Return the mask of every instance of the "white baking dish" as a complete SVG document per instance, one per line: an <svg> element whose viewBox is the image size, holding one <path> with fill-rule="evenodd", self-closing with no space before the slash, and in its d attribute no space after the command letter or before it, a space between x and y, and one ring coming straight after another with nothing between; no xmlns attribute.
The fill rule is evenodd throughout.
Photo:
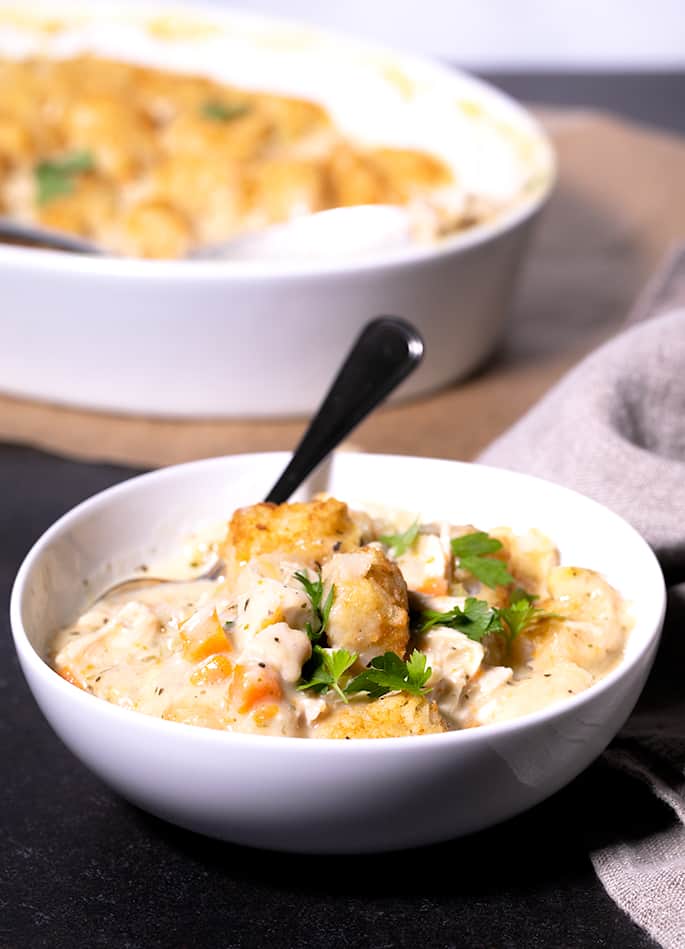
<svg viewBox="0 0 685 949"><path fill-rule="evenodd" d="M530 114L486 84L436 64L297 25L221 11L176 8L176 13L144 3L135 7L72 6L62 15L63 30L41 32L41 17L25 4L19 17L0 5L0 53L20 55L39 49L58 56L88 49L106 55L205 74L249 87L301 95L323 102L343 131L363 143L421 147L444 158L467 188L509 200L508 209L492 222L449 237L438 244L351 260L330 262L158 261L89 257L0 245L0 390L21 396L101 410L168 416L279 416L309 413L321 397L344 352L367 319L386 312L412 320L426 338L424 365L399 392L405 396L433 390L472 371L492 349L501 330L533 223L554 182L554 162L550 144ZM48 7L54 25L55 4Z"/></svg>

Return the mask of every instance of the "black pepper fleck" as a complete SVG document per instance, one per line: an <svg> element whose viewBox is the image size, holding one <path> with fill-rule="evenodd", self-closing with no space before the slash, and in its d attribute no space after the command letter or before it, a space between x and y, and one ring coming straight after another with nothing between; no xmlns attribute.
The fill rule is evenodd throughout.
<svg viewBox="0 0 685 949"><path fill-rule="evenodd" d="M258 664L260 668L266 668L266 664L263 662L259 662Z"/></svg>

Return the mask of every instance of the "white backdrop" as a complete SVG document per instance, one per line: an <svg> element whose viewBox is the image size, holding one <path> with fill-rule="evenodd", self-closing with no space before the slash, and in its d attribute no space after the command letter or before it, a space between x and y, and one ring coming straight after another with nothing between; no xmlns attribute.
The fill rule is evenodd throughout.
<svg viewBox="0 0 685 949"><path fill-rule="evenodd" d="M239 0L212 0L217 3L253 11L305 19L318 24L339 28L398 46L436 55L468 67L503 68L612 69L685 69L685 0Z"/></svg>

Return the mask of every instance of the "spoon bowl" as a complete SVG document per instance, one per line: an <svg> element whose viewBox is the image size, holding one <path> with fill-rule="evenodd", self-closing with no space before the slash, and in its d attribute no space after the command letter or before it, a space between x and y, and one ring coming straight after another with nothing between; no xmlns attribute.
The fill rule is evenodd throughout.
<svg viewBox="0 0 685 949"><path fill-rule="evenodd" d="M224 243L200 248L188 256L195 259L268 260L272 261L329 260L344 259L402 250L413 245L411 215L405 207L390 205L360 205L330 209L297 217L287 222L245 234Z"/></svg>

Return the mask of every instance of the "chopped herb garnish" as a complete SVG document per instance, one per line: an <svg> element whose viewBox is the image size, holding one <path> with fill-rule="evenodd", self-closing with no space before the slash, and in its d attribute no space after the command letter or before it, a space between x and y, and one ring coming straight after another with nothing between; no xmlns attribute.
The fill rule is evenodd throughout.
<svg viewBox="0 0 685 949"><path fill-rule="evenodd" d="M463 633L473 640L479 642L487 635L492 633L502 636L509 647L523 630L545 619L559 618L557 614L549 613L535 606L536 597L517 587L512 594L508 606L500 608L492 607L484 601L471 597L466 599L463 609L456 605L452 610L442 613L426 609L421 615L420 632L425 632L437 625L455 629Z"/></svg>
<svg viewBox="0 0 685 949"><path fill-rule="evenodd" d="M297 572L293 575L302 585L310 601L313 613L313 622L306 622L305 630L310 640L315 643L321 639L326 630L335 593L335 586L332 584L325 601L323 597L323 584L320 567L319 569L317 579L313 582L303 572Z"/></svg>
<svg viewBox="0 0 685 949"><path fill-rule="evenodd" d="M201 114L206 118L214 121L225 122L241 117L250 111L249 106L243 103L225 103L215 100L208 100L201 106Z"/></svg>
<svg viewBox="0 0 685 949"><path fill-rule="evenodd" d="M493 588L497 586L512 584L514 580L503 562L488 555L499 551L503 546L501 542L484 532L478 531L455 538L451 540L452 553L459 559L459 567L467 571L487 586Z"/></svg>
<svg viewBox="0 0 685 949"><path fill-rule="evenodd" d="M402 533L383 535L379 536L379 541L387 547L392 552L395 557L399 557L412 547L418 535L420 525L417 519L407 530Z"/></svg>
<svg viewBox="0 0 685 949"><path fill-rule="evenodd" d="M350 695L366 691L370 698L378 698L392 691L404 691L421 697L429 691L425 686L433 671L426 664L426 656L415 649L406 663L395 652L387 652L383 655L374 658L363 672L351 680L345 688L345 694Z"/></svg>
<svg viewBox="0 0 685 949"><path fill-rule="evenodd" d="M341 686L341 678L344 674L357 660L357 655L344 649L329 650L316 645L313 648L313 659L316 663L308 672L309 680L298 685L299 690L312 690L321 694L333 689L346 704L348 700Z"/></svg>
<svg viewBox="0 0 685 949"><path fill-rule="evenodd" d="M523 630L528 628L543 620L562 618L557 614L547 612L535 606L536 597L517 587L511 595L509 606L497 609L498 616L502 629L502 633L510 645Z"/></svg>
<svg viewBox="0 0 685 949"><path fill-rule="evenodd" d="M484 601L473 597L467 597L463 609L458 606L449 611L442 613L431 610L424 611L421 615L422 623L420 627L420 632L425 632L435 626L448 627L460 631L476 642L480 642L488 633L501 631L497 614L497 610Z"/></svg>
<svg viewBox="0 0 685 949"><path fill-rule="evenodd" d="M39 205L45 204L57 197L73 193L77 175L94 170L95 165L91 153L87 151L77 151L60 159L40 161L35 167L34 171L37 187L37 200Z"/></svg>

